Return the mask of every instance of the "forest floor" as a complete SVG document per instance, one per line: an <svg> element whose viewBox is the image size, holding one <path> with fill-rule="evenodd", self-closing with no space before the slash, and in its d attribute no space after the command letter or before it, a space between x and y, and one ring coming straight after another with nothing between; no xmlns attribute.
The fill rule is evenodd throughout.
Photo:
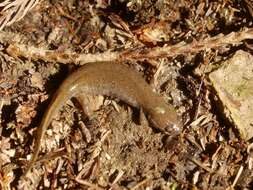
<svg viewBox="0 0 253 190"><path fill-rule="evenodd" d="M252 53L252 35L253 2L246 0L237 1L229 0L218 1L166 0L89 0L56 0L48 1L44 0L38 3L24 18L5 28L0 33L0 189L156 189L218 189L253 189L253 180L251 140L242 139L235 125L223 113L222 105L209 79L209 66L218 65L229 59L240 49ZM39 125L53 95L66 77L86 62L109 61L128 65L142 74L147 82L170 104L174 107L183 124L179 144L175 147L168 142L169 135L156 129L136 110L124 102L119 102L112 98L100 96L92 97L88 105L93 111L87 116L76 104L74 100L67 101L51 123L42 142L39 159L24 179L22 175L34 150L34 140L36 136L36 129Z"/></svg>

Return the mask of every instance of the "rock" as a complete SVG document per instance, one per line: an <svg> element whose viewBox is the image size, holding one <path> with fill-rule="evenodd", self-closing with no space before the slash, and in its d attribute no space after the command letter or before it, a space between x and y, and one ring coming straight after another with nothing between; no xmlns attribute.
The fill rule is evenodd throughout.
<svg viewBox="0 0 253 190"><path fill-rule="evenodd" d="M215 90L225 109L226 115L236 126L240 134L242 139L248 140L253 137L253 56L246 52L240 50L236 52L234 56L230 59L224 62L217 70L213 71L209 74L209 78Z"/></svg>

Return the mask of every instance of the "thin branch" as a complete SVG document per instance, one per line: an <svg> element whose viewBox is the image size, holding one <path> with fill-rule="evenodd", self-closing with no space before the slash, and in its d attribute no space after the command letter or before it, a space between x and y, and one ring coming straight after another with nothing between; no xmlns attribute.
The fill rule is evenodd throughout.
<svg viewBox="0 0 253 190"><path fill-rule="evenodd" d="M243 40L249 39L253 39L253 28L247 29L247 28L239 32L233 32L227 35L220 35L213 37L207 38L203 40L198 41L194 41L188 44L181 42L175 45L160 47L148 48L144 47L140 47L118 51L107 51L102 53L90 54L79 54L74 52L68 51L61 52L53 50L49 50L35 47L13 42L8 46L7 51L11 56L16 57L23 57L28 59L37 60L39 59L44 61L53 62L58 62L66 64L71 63L82 65L89 62L107 61L111 61L136 60L155 59L159 58L172 57L182 54L185 55L200 52L198 51L213 49L221 47L227 45L236 45L241 44ZM5 38L6 34L0 34L0 42L6 42Z"/></svg>
<svg viewBox="0 0 253 190"><path fill-rule="evenodd" d="M203 50L215 49L226 45L236 45L241 44L243 40L249 39L253 39L253 28L247 28L239 32L231 32L230 34L226 35L221 34L214 37L207 38L201 41L193 41L192 43L186 44L185 42L181 42L175 45L162 47L158 47L150 49L136 50L125 53L124 57L125 56L132 59L143 59L152 58L150 59L156 58L173 57L181 54L185 54L185 55L189 54L196 53Z"/></svg>
<svg viewBox="0 0 253 190"><path fill-rule="evenodd" d="M238 180L242 173L244 168L245 167L241 166L240 167L234 180L232 186L232 188L234 188L236 184L238 181Z"/></svg>

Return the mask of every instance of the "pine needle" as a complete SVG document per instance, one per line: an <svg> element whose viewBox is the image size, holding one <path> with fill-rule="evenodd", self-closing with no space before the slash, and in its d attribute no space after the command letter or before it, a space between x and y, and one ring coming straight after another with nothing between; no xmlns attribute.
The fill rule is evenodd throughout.
<svg viewBox="0 0 253 190"><path fill-rule="evenodd" d="M8 26L21 19L26 15L28 11L32 9L39 1L40 0L6 0L1 3L0 4L0 8L2 8L0 18L0 31L6 26Z"/></svg>

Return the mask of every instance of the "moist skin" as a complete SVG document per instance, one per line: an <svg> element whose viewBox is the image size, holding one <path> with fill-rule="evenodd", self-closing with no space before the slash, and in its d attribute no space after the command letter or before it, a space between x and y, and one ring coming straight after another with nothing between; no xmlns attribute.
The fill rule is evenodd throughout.
<svg viewBox="0 0 253 190"><path fill-rule="evenodd" d="M34 154L26 169L25 174L31 169L38 157L42 140L47 129L55 115L56 115L66 101L70 98L88 94L93 95L104 95L121 100L134 107L143 109L143 110L147 117L154 127L169 134L178 134L180 131L180 121L173 107L165 102L165 100L160 96L150 87L139 73L125 65L115 62L116 63L108 62L98 62L96 63L87 63L79 69L71 74L61 85L54 95L43 117L40 125L37 130L37 136L35 140Z"/></svg>

